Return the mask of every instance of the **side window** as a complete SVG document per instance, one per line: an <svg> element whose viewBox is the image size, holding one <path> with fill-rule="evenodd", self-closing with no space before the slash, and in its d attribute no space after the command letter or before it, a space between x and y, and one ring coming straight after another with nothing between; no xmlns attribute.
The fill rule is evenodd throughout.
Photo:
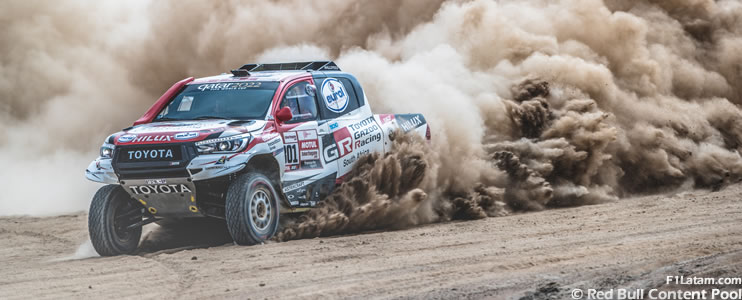
<svg viewBox="0 0 742 300"><path fill-rule="evenodd" d="M295 84L289 87L282 100L280 108L289 107L291 110L293 117L288 123L293 123L311 121L317 119L318 112L317 105L315 98L307 93L306 89L310 82L303 81Z"/></svg>
<svg viewBox="0 0 742 300"><path fill-rule="evenodd" d="M340 77L332 77L328 78L322 78L321 83L317 86L319 96L321 100L320 103L322 119L331 119L336 118L360 107L356 94L356 92L350 80ZM320 82L319 80L315 79L316 82Z"/></svg>

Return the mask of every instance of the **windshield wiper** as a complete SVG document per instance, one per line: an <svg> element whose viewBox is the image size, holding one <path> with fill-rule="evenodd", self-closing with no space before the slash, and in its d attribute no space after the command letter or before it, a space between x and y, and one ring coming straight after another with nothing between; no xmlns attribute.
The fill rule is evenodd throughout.
<svg viewBox="0 0 742 300"><path fill-rule="evenodd" d="M200 116L192 119L196 120L213 119L219 119L228 120L232 120L232 118L228 118L219 116Z"/></svg>
<svg viewBox="0 0 742 300"><path fill-rule="evenodd" d="M162 118L157 118L154 120L153 120L154 122L163 121L180 121L181 119L165 117L160 117Z"/></svg>

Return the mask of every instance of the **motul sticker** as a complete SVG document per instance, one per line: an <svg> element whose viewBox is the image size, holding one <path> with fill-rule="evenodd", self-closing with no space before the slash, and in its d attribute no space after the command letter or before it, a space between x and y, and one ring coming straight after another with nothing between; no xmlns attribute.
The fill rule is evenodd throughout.
<svg viewBox="0 0 742 300"><path fill-rule="evenodd" d="M299 143L300 145L300 149L303 150L314 149L318 149L318 140L310 140L308 141L303 141Z"/></svg>

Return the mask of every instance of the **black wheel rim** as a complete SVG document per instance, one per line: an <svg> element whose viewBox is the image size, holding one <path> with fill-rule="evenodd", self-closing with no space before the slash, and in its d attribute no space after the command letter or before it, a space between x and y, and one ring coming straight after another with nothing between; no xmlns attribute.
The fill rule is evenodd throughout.
<svg viewBox="0 0 742 300"><path fill-rule="evenodd" d="M118 196L114 204L113 211L113 232L116 239L120 242L125 242L134 237L136 228L130 228L128 227L141 221L143 214L142 209L124 197Z"/></svg>

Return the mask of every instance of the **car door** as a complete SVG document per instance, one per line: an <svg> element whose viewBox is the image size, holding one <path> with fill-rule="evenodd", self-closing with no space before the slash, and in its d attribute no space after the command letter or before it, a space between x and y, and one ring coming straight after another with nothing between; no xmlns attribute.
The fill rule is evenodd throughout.
<svg viewBox="0 0 742 300"><path fill-rule="evenodd" d="M348 175L359 158L364 155L374 152L383 152L384 148L381 128L366 105L360 101L359 91L350 79L342 75L325 74L313 77L317 85L317 94L319 95L320 119L327 123L322 123L330 134L324 137L323 144L323 159L326 164L336 164L339 183Z"/></svg>
<svg viewBox="0 0 742 300"><path fill-rule="evenodd" d="M330 168L323 162L321 153L323 137L328 134L327 130L320 130L318 108L316 95L312 78L307 78L294 81L287 84L280 99L278 110L288 107L292 110L293 119L283 122L277 122L277 128L284 142L284 152L285 166L283 182L283 191L292 207L313 207L334 188L336 176L335 164Z"/></svg>

